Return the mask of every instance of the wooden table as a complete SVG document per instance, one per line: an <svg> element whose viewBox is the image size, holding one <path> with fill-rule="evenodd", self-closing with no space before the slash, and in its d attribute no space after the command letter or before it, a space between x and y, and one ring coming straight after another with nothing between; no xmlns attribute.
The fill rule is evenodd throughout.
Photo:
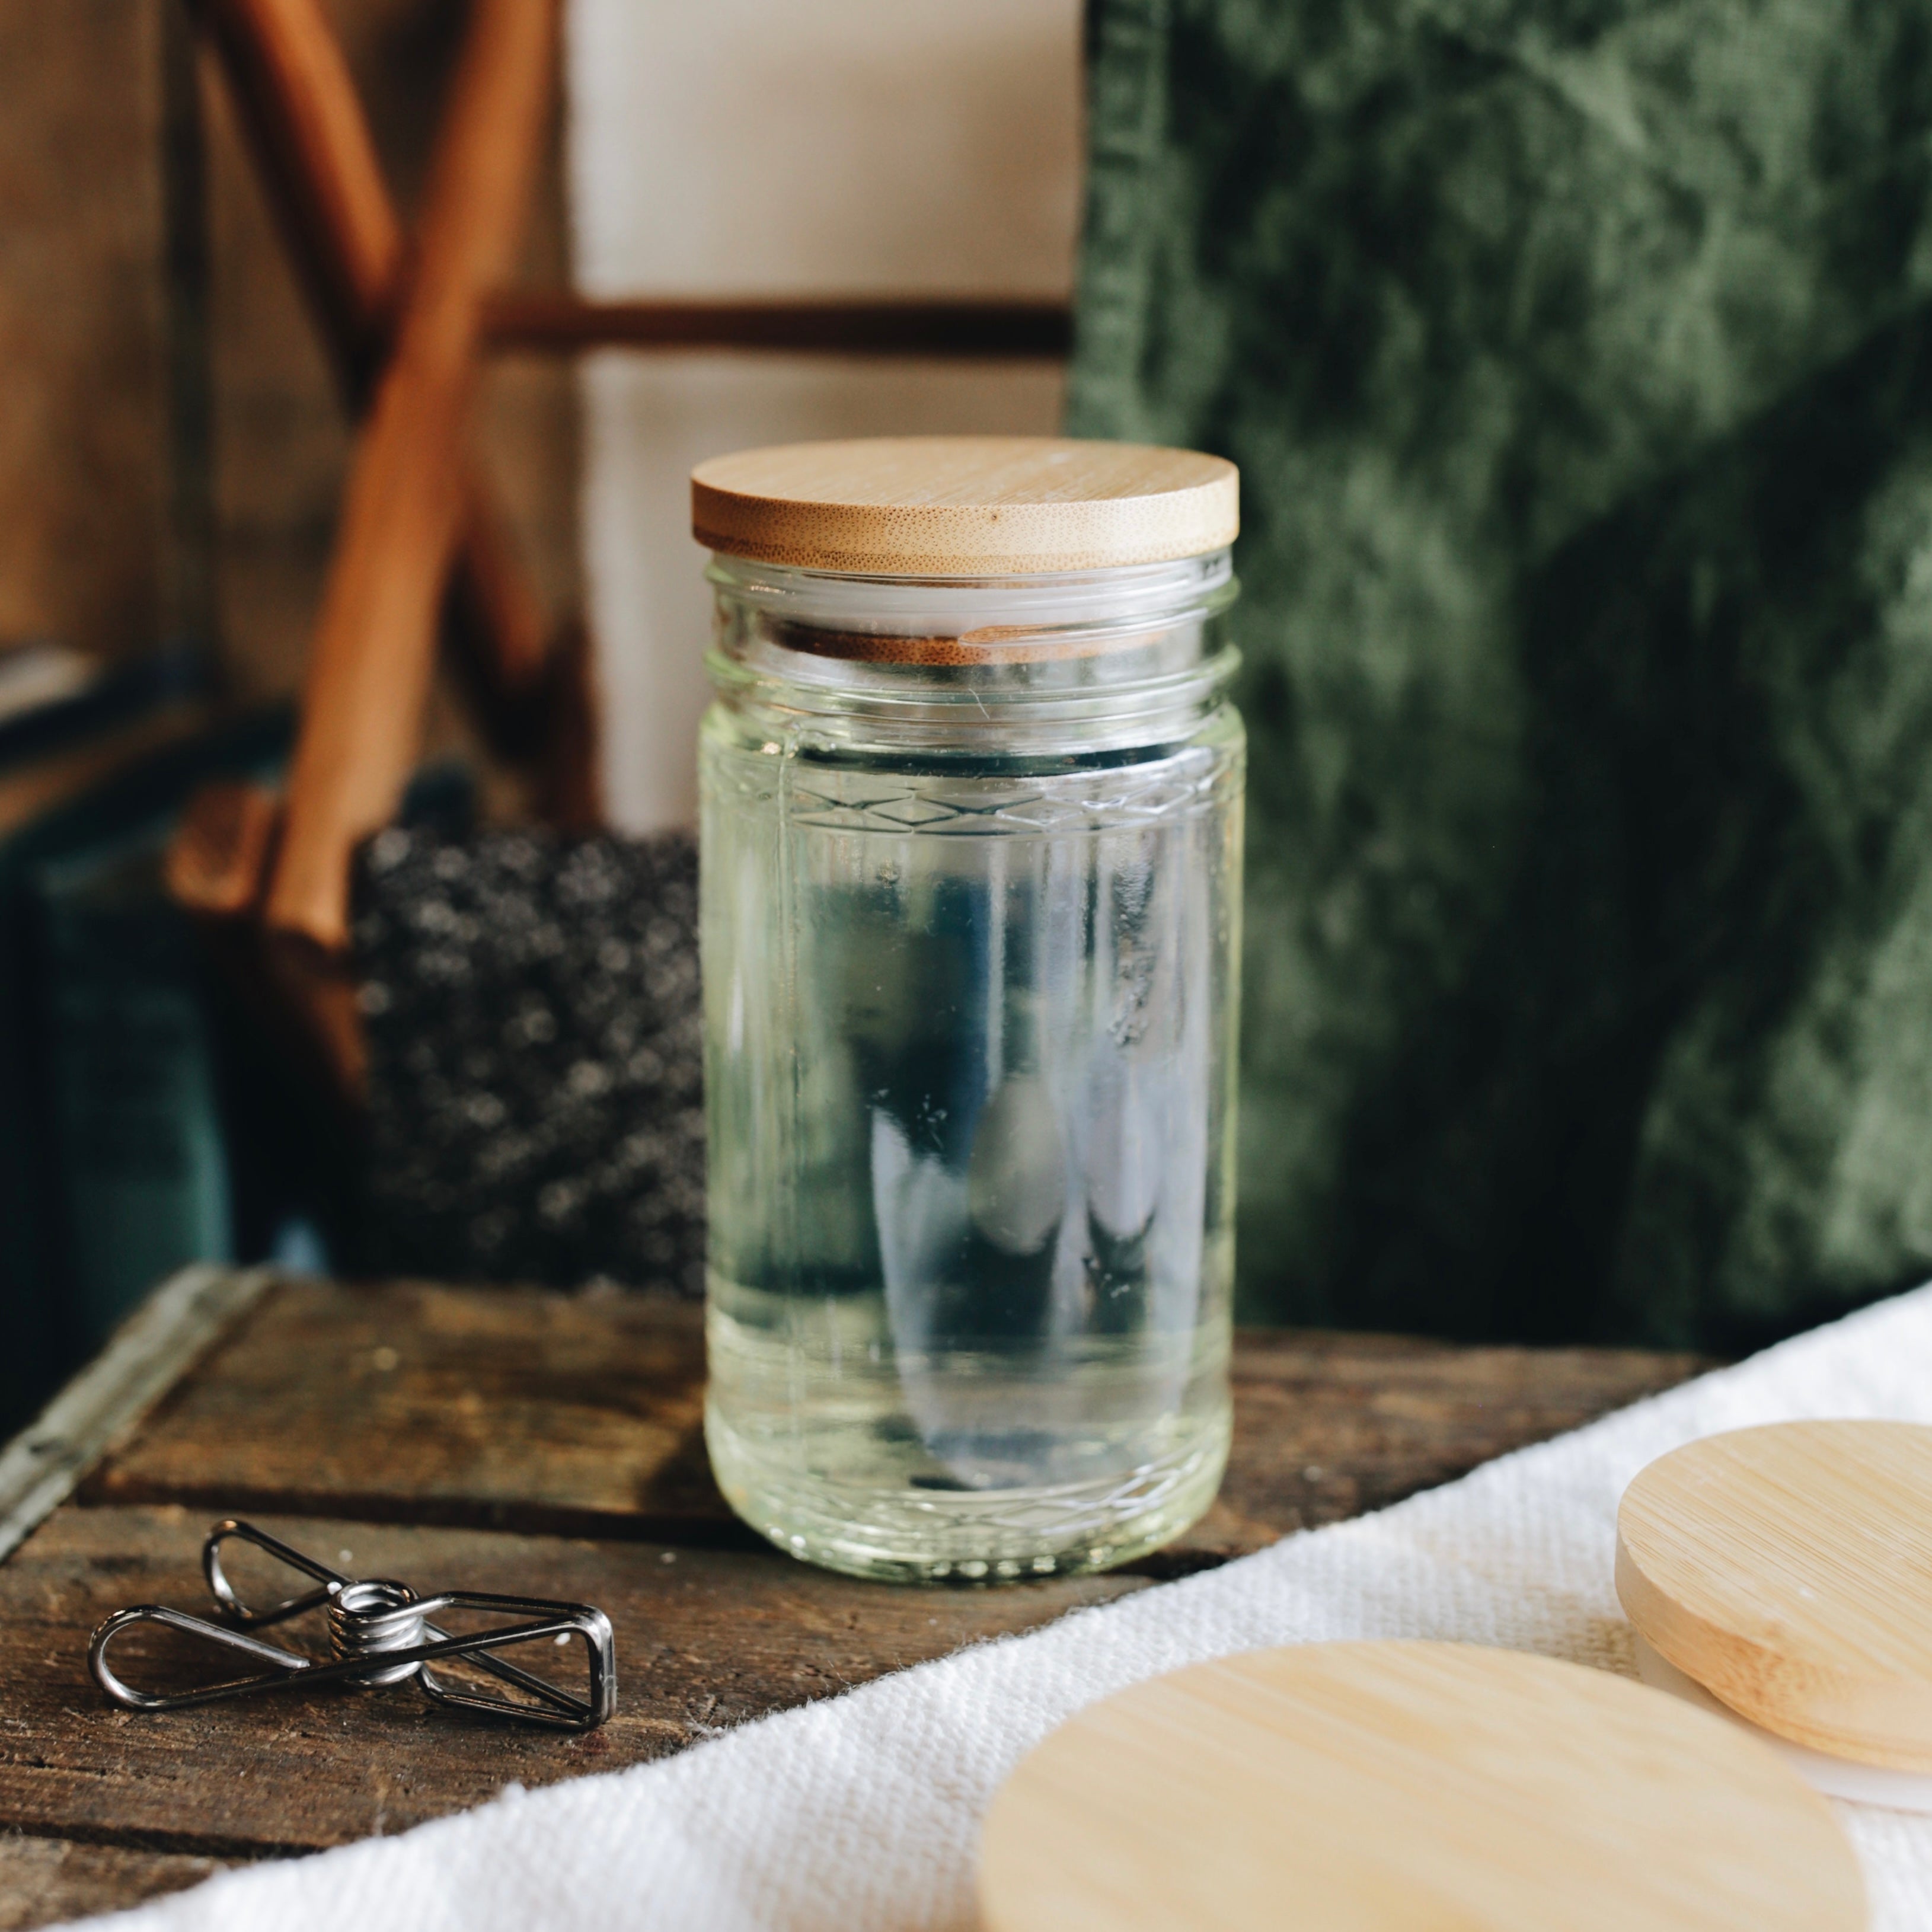
<svg viewBox="0 0 1932 1932"><path fill-rule="evenodd" d="M1372 1509L1682 1379L1705 1365L1690 1357L1614 1351L1465 1348L1406 1339L1294 1332L1245 1334L1235 1354L1236 1435L1230 1470L1214 1509L1177 1544L1126 1571L996 1589L897 1588L845 1580L782 1557L734 1522L710 1482L702 1447L702 1338L698 1310L652 1299L398 1285L356 1288L196 1269L169 1283L0 1465L0 1929L34 1925L183 1886L225 1863L317 1850L475 1804L513 1780L528 1786L669 1755L724 1727L1256 1550L1285 1533ZM141 1600L206 1609L198 1549L210 1520L242 1513L359 1574L592 1601L609 1612L617 1634L620 1690L616 1716L596 1733L563 1738L434 1712L412 1688L293 1693L167 1715L135 1715L107 1706L85 1670L88 1634L112 1610Z"/></svg>

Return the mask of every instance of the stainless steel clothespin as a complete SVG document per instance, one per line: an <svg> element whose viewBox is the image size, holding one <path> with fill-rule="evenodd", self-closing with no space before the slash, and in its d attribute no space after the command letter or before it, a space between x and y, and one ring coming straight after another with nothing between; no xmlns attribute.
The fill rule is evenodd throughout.
<svg viewBox="0 0 1932 1932"><path fill-rule="evenodd" d="M93 1634L88 1660L94 1678L110 1698L132 1710L172 1710L286 1687L341 1682L364 1688L415 1680L434 1702L560 1730L595 1729L613 1714L616 1694L614 1640L608 1618L593 1606L533 1598L452 1591L423 1598L399 1581L346 1577L246 1522L230 1519L214 1525L203 1546L203 1569L223 1624L158 1605L136 1606L107 1618ZM270 1667L262 1673L178 1694L141 1692L124 1682L108 1663L108 1648L120 1631L140 1622L158 1624L203 1638ZM232 1538L250 1544L317 1582L320 1587L260 1610L242 1603L222 1568L221 1546ZM546 1638L564 1644L574 1635L584 1641L588 1668L587 1690L580 1696L491 1653ZM326 1658L284 1649L244 1634L326 1606L328 1648ZM526 1701L479 1695L438 1676L433 1665L464 1658L522 1692ZM449 1610L495 1613L528 1620L453 1636L429 1620Z"/></svg>

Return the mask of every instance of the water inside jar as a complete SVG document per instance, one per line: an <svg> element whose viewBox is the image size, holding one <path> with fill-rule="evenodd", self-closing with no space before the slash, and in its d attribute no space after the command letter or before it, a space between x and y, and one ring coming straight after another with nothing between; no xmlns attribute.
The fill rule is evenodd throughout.
<svg viewBox="0 0 1932 1932"><path fill-rule="evenodd" d="M713 1218L710 1433L715 1463L735 1505L776 1540L838 1566L888 1575L1007 1574L1104 1562L1163 1540L1205 1504L1225 1456L1226 1318L1232 1256L1228 1082L1239 732L1040 770L998 757L912 773L864 759L810 759L752 744L720 718L706 728L704 911Z"/></svg>

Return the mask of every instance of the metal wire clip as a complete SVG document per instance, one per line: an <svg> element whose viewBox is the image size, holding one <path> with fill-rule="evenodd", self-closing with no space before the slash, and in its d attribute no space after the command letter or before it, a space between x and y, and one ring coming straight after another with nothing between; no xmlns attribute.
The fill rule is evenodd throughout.
<svg viewBox="0 0 1932 1932"><path fill-rule="evenodd" d="M602 1611L584 1604L456 1591L422 1598L406 1585L389 1579L357 1580L342 1575L245 1522L230 1519L214 1525L202 1546L203 1569L224 1624L159 1605L137 1605L107 1618L93 1634L88 1658L92 1674L110 1699L132 1710L173 1710L292 1685L342 1682L364 1688L415 1680L434 1703L566 1731L590 1730L611 1716L616 1697L614 1642L610 1623ZM271 1667L264 1673L181 1693L158 1694L136 1690L118 1676L107 1660L108 1647L122 1630L142 1622L158 1624L206 1639ZM232 1538L250 1544L320 1585L272 1607L256 1610L242 1602L222 1568L221 1546ZM583 1639L589 1668L586 1694L580 1696L490 1652L548 1638L561 1645L574 1635ZM244 1633L281 1622L326 1605L329 1651L326 1658L281 1648ZM478 1694L437 1675L433 1664L463 1658L521 1691L528 1702ZM448 1610L491 1612L532 1620L453 1636L429 1620Z"/></svg>

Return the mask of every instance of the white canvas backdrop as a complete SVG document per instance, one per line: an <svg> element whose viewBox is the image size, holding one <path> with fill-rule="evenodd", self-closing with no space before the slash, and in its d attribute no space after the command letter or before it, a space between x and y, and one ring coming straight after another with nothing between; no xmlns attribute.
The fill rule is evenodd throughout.
<svg viewBox="0 0 1932 1932"><path fill-rule="evenodd" d="M567 57L569 167L576 276L593 296L851 294L1066 295L1071 282L1079 180L1079 0L572 0ZM721 355L664 356L604 353L584 366L584 561L604 699L606 772L615 822L639 832L690 820L694 805L694 730L706 694L700 658L710 623L702 555L688 537L687 476L694 462L734 448L819 436L945 431L1049 433L1058 426L1063 384L1052 367Z"/></svg>

